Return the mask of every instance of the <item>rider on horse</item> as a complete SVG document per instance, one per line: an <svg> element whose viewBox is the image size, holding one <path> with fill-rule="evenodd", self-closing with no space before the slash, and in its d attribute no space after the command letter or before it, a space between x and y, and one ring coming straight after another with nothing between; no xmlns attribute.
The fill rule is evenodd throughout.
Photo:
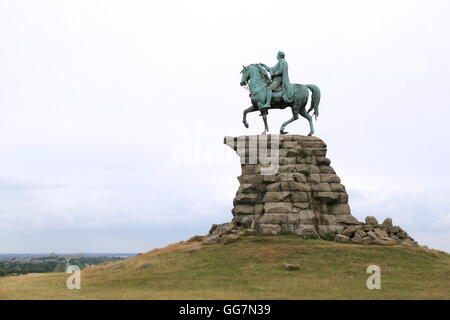
<svg viewBox="0 0 450 320"><path fill-rule="evenodd" d="M293 99L294 90L292 85L289 80L288 73L288 65L286 61L284 52L279 51L277 55L278 63L273 67L268 67L267 65L260 63L261 66L269 72L271 76L272 82L268 90L267 99L266 104L261 107L261 109L265 108L269 108L271 105L272 95L276 98L282 97L283 101L287 104L291 103Z"/></svg>

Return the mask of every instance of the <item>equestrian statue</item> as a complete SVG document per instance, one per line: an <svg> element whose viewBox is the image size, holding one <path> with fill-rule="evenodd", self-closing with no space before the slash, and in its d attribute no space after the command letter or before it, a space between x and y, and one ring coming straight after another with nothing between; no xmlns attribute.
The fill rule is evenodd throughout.
<svg viewBox="0 0 450 320"><path fill-rule="evenodd" d="M247 129L249 126L246 119L247 113L253 112L259 110L263 119L265 128L263 135L268 132L267 116L269 109L283 109L290 107L293 115L291 119L283 123L280 129L280 134L288 134L284 130L288 124L298 119L300 115L308 120L310 127L309 137L314 134L314 130L312 118L310 112L314 110L313 116L317 119L319 114L320 90L316 85L312 84L305 85L301 84L291 84L289 80L288 71L288 65L285 59L285 54L280 50L277 55L278 62L273 68L261 63L243 66L242 75L240 85L249 88L252 105L243 111L243 123ZM309 96L309 89L312 93L311 105L308 111L305 111Z"/></svg>

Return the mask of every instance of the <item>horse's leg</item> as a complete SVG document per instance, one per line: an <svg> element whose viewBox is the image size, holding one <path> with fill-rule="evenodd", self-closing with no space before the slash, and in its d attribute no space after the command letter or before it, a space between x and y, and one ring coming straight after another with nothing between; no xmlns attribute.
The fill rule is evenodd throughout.
<svg viewBox="0 0 450 320"><path fill-rule="evenodd" d="M267 108L263 108L265 105L266 100L267 102L267 92L260 92L255 98L255 104L258 110L259 109L260 110L262 118L263 118L265 129L262 133L262 134L266 134L268 130L267 118L268 110Z"/></svg>
<svg viewBox="0 0 450 320"><path fill-rule="evenodd" d="M251 106L243 111L243 122L245 127L248 128L249 128L249 126L246 119L247 113L257 111L258 109L257 107L252 105L253 106Z"/></svg>
<svg viewBox="0 0 450 320"><path fill-rule="evenodd" d="M309 132L308 136L312 136L314 133L314 129L313 124L312 117L306 110L304 106L300 109L300 115L301 115L308 120L310 127L310 134Z"/></svg>
<svg viewBox="0 0 450 320"><path fill-rule="evenodd" d="M267 120L267 111L263 109L264 110L261 110L264 123L265 129L263 133L261 134L266 134L269 130Z"/></svg>
<svg viewBox="0 0 450 320"><path fill-rule="evenodd" d="M286 134L289 133L284 131L284 130L287 125L292 122L298 119L299 117L297 108L295 106L291 106L292 114L293 112L293 117L287 121L283 123L280 129L280 134Z"/></svg>

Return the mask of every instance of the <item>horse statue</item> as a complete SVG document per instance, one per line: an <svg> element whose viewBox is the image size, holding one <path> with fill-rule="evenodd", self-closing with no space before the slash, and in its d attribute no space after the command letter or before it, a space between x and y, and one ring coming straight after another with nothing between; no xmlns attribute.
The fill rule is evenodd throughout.
<svg viewBox="0 0 450 320"><path fill-rule="evenodd" d="M288 134L284 130L288 124L298 119L299 114L308 120L310 127L309 137L314 134L314 130L312 117L309 113L313 110L316 121L319 114L320 90L316 85L312 84L305 85L301 84L293 84L293 100L287 104L280 94L276 94L272 95L270 106L266 108L266 104L268 96L271 92L270 90L271 80L265 69L260 64L251 64L247 66L243 66L242 75L240 85L249 88L252 106L243 111L243 122L246 128L250 128L249 127L246 117L248 113L260 110L264 123L265 129L262 134L266 134L269 130L267 120L268 109L283 109L290 107L293 115L291 119L283 123L280 129L280 134ZM306 112L306 107L309 96L309 89L312 93L311 107Z"/></svg>

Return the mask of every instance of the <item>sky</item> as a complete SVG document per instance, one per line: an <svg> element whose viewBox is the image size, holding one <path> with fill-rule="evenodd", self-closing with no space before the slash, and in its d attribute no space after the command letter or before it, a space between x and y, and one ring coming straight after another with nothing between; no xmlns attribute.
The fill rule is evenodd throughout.
<svg viewBox="0 0 450 320"><path fill-rule="evenodd" d="M261 133L264 124L257 113L248 115L249 130L242 125L242 111L250 105L247 91L239 86L241 66L260 62L274 66L278 50L285 51L291 83L318 84L322 93L319 118L315 123L316 135L326 142L332 165L349 192L352 214L360 220L372 214L380 221L390 217L422 245L450 252L450 126L450 91L447 84L450 72L449 5L448 0L418 1L188 1L0 0L0 226L0 253L95 252L143 252L207 232L211 224L231 221L232 199L237 191L241 165L235 153L223 144L223 137ZM270 112L269 129L274 134L291 115L287 109ZM308 134L308 123L302 118L286 127L290 133Z"/></svg>

